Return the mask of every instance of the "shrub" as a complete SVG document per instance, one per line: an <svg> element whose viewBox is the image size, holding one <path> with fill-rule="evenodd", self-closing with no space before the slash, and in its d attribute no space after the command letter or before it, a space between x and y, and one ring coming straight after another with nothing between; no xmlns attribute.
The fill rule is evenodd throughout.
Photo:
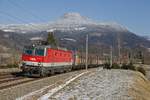
<svg viewBox="0 0 150 100"><path fill-rule="evenodd" d="M146 72L144 68L142 67L137 67L137 71L141 72L143 75L146 75Z"/></svg>
<svg viewBox="0 0 150 100"><path fill-rule="evenodd" d="M129 70L127 69L132 70L136 70L134 65L131 63L129 64L123 64L121 67L122 69Z"/></svg>
<svg viewBox="0 0 150 100"><path fill-rule="evenodd" d="M123 64L121 67L121 69L126 69L126 70L130 68L128 68L129 66L127 64Z"/></svg>
<svg viewBox="0 0 150 100"><path fill-rule="evenodd" d="M105 63L103 68L106 69L110 69L110 64L109 63Z"/></svg>
<svg viewBox="0 0 150 100"><path fill-rule="evenodd" d="M120 68L119 64L115 63L111 65L113 66L110 68L115 69L120 69Z"/></svg>
<svg viewBox="0 0 150 100"><path fill-rule="evenodd" d="M132 70L136 70L135 66L131 63L127 65L128 67L128 69Z"/></svg>

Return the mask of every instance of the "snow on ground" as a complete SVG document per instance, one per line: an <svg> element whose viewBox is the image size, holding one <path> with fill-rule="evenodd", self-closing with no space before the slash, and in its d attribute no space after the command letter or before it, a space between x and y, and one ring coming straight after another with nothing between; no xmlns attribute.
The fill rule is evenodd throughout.
<svg viewBox="0 0 150 100"><path fill-rule="evenodd" d="M37 90L25 95L15 99L18 100L38 100L36 99L41 100L47 100L50 96L54 94L66 86L79 77L80 77L85 74L90 73L90 71L81 71L81 72L79 71L75 73L72 73L72 75L70 74L71 75L67 77L63 79L66 79L64 80L59 79L56 83L50 84L52 85L46 86L44 87L39 90ZM49 91L48 93L45 91Z"/></svg>
<svg viewBox="0 0 150 100"><path fill-rule="evenodd" d="M45 88L41 89L30 94L33 95L38 95L36 99L40 100L149 100L150 96L150 85L148 80L139 72L127 70L113 69L110 70L99 68L95 70L97 71L93 71L89 73L88 71L77 75L72 78L67 79L67 81L63 81L65 82L61 84L56 87L46 90L46 92L41 92L45 90ZM35 100L35 98L32 98L32 96L28 95L24 96L26 97L20 98L17 100ZM27 98L28 96L31 97L31 98ZM39 93L40 95L37 94Z"/></svg>
<svg viewBox="0 0 150 100"><path fill-rule="evenodd" d="M132 87L134 83L134 77L136 72L125 70L98 70L94 73L86 75L88 76L83 76L81 77L77 80L73 82L57 93L50 97L48 98L51 100L51 99L53 100L57 99L55 100L133 100L129 93L129 89L132 88Z"/></svg>
<svg viewBox="0 0 150 100"><path fill-rule="evenodd" d="M71 79L64 84L61 85L51 90L46 94L39 98L39 100L46 100L51 96L53 95L60 90L66 86L79 77L86 73L87 73L89 72L86 72L82 73Z"/></svg>

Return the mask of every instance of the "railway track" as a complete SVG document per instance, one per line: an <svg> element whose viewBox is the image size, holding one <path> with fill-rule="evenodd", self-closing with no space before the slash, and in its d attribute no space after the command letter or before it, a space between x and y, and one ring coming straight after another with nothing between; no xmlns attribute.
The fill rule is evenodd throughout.
<svg viewBox="0 0 150 100"><path fill-rule="evenodd" d="M8 74L1 74L0 76L0 80L6 78L14 76L13 75L9 73L10 74L6 73Z"/></svg>
<svg viewBox="0 0 150 100"><path fill-rule="evenodd" d="M19 76L18 73L12 73L14 74L8 73L6 74L1 74L0 77L0 90L6 89L11 87L16 86L20 84L26 83L32 81L39 79L37 78L30 78Z"/></svg>
<svg viewBox="0 0 150 100"><path fill-rule="evenodd" d="M8 73L2 74L1 72L0 77L0 83L4 80L10 80L8 79L12 80L13 79L21 76L21 73L19 76L19 73Z"/></svg>
<svg viewBox="0 0 150 100"><path fill-rule="evenodd" d="M8 78L0 79L0 84L11 81L20 80L18 79L23 79L23 77L10 77L12 78Z"/></svg>
<svg viewBox="0 0 150 100"><path fill-rule="evenodd" d="M18 81L19 80L10 82L0 84L0 90L9 88L15 86L25 83L30 82L38 79L31 79L27 78L29 79L24 78L26 79L21 79Z"/></svg>
<svg viewBox="0 0 150 100"><path fill-rule="evenodd" d="M30 93L32 94L32 92L45 88L44 91L38 92L37 96L35 93L35 98L38 98L44 94L51 89L60 85L61 84L65 83L68 79L69 80L77 75L83 73L81 72L85 72L85 70L75 70L77 71L72 71L67 73L57 74L53 75L49 77L39 78L30 78L24 77L24 79L20 79L15 81L16 82L12 81L11 82L7 82L6 81L7 85L4 83L0 84L0 98L3 100L15 100L17 98L21 97ZM87 69L91 72L97 69L94 68L92 69ZM28 100L32 100L33 99L28 99ZM30 98L30 96L28 97Z"/></svg>
<svg viewBox="0 0 150 100"><path fill-rule="evenodd" d="M41 79L43 78L33 78L29 77L31 78L20 76L19 73L15 73L11 74L12 73L6 73L8 74L0 75L0 90L6 89L11 87L26 83L33 81L35 81Z"/></svg>
<svg viewBox="0 0 150 100"><path fill-rule="evenodd" d="M7 89L8 88L22 84L33 81L40 79L43 79L41 78L33 78L29 77L31 78L25 77L24 76L23 78L22 73L17 73L19 72L15 73L6 73L0 74L0 90ZM73 71L75 71L74 69Z"/></svg>
<svg viewBox="0 0 150 100"><path fill-rule="evenodd" d="M65 73L60 76L61 75L55 75L51 77L48 77L53 81L51 82L50 82L48 86L45 86L45 87L38 90L30 93L26 95L19 99L17 100L38 100L38 98L39 98L43 95L47 93L48 91L57 87L60 87L60 85L68 83L66 84L69 84L69 81L73 79L75 77L81 74L86 73L88 73L82 70L76 70L78 71L74 71L67 73ZM58 91L57 89L56 93Z"/></svg>

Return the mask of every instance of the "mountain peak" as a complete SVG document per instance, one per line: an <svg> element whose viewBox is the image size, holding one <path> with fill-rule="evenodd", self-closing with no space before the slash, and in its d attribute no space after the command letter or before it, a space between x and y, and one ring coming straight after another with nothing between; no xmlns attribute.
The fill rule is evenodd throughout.
<svg viewBox="0 0 150 100"><path fill-rule="evenodd" d="M41 31L54 30L64 30L62 31L68 30L66 31L71 30L84 30L88 28L86 27L92 27L90 26L97 28L101 28L109 30L123 31L127 31L127 29L121 25L117 23L110 23L93 21L93 20L87 17L83 16L78 13L74 12L70 12L72 13L66 13L61 17L55 21L54 22L39 24L32 24L34 23L30 24L18 25L17 24L11 25L5 25L0 26L0 29L5 31L22 32L20 33L35 32Z"/></svg>
<svg viewBox="0 0 150 100"><path fill-rule="evenodd" d="M67 25L65 24L70 25L78 25L76 24L80 25L91 24L96 24L96 22L95 22L89 18L81 15L80 14L75 12L70 12L72 13L66 13L56 21L56 24L60 24Z"/></svg>
<svg viewBox="0 0 150 100"><path fill-rule="evenodd" d="M87 20L89 18L79 15L81 14L74 12L70 12L72 13L65 13L62 18L67 19L78 19Z"/></svg>
<svg viewBox="0 0 150 100"><path fill-rule="evenodd" d="M72 17L82 17L79 13L73 12L69 12L71 13L66 13L62 16L65 18Z"/></svg>

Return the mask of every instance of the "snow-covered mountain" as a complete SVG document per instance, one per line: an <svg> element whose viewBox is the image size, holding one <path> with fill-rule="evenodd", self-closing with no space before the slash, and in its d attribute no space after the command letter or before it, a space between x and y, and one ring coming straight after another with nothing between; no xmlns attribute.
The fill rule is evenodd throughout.
<svg viewBox="0 0 150 100"><path fill-rule="evenodd" d="M82 16L78 13L65 13L65 14L55 21L46 23L36 24L32 23L26 24L14 24L4 25L0 25L0 30L2 30L6 32L12 32L10 31L20 33L36 32L40 32L50 30L58 30L65 31L76 30L74 31L80 30L84 30L88 28L88 26L92 26L108 29L112 29L118 31L127 31L127 27L126 29L125 27L120 25L117 23L113 22L109 23L108 21L108 23L100 22L93 21L92 19Z"/></svg>
<svg viewBox="0 0 150 100"><path fill-rule="evenodd" d="M112 46L114 50L114 55L116 55L117 57L118 51L118 40L120 40L120 43L121 49L124 48L134 50L136 50L132 52L137 52L137 50L143 50L143 48L150 48L150 42L147 38L140 36L137 35L131 32L126 28L125 27L114 22L112 23L105 23L94 21L77 13L66 13L58 19L56 21L38 24L31 23L29 24L18 24L4 25L0 25L0 53L6 53L6 49L4 48L13 48L19 51L19 52L22 51L23 47L27 45L31 44L31 40L44 39L46 39L49 31L55 31L54 33L60 47L65 47L71 50L73 49L82 50L80 51L85 50L85 44L86 34L89 34L89 51L92 52L97 53L101 55L106 54L110 52L110 46ZM7 49L7 53L13 54L14 53L12 49ZM19 34L21 33L31 33L29 34Z"/></svg>

